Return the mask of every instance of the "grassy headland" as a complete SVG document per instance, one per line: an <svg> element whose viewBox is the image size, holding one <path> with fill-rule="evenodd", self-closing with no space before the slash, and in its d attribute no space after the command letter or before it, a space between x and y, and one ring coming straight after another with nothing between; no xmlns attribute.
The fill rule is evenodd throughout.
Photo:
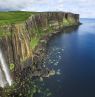
<svg viewBox="0 0 95 97"><path fill-rule="evenodd" d="M22 22L26 20L32 13L32 12L18 11L11 11L7 12L0 12L0 25L5 25L9 24Z"/></svg>

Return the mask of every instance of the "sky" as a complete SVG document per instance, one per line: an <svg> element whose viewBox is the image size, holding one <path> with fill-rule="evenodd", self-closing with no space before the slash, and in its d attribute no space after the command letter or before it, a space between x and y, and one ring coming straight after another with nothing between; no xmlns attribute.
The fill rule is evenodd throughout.
<svg viewBox="0 0 95 97"><path fill-rule="evenodd" d="M28 11L64 11L78 13L80 14L80 17L85 18L95 18L95 0L0 0L0 10L20 10L25 11L23 10Z"/></svg>

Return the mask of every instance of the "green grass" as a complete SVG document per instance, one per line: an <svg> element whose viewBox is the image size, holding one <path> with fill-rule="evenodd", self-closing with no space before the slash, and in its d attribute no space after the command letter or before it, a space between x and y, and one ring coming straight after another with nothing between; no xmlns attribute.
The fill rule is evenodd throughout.
<svg viewBox="0 0 95 97"><path fill-rule="evenodd" d="M6 33L0 30L0 38L4 36L8 36L12 33L8 32Z"/></svg>
<svg viewBox="0 0 95 97"><path fill-rule="evenodd" d="M4 25L5 23L5 25L15 23L19 23L25 21L30 15L31 17L32 12L18 11L11 11L9 12L0 12L0 25Z"/></svg>
<svg viewBox="0 0 95 97"><path fill-rule="evenodd" d="M31 38L30 46L32 49L36 49L34 48L38 45L39 41L39 38L37 37L33 37L35 38Z"/></svg>
<svg viewBox="0 0 95 97"><path fill-rule="evenodd" d="M72 25L76 24L75 20L73 18L69 18L68 20L70 24L71 25Z"/></svg>
<svg viewBox="0 0 95 97"><path fill-rule="evenodd" d="M14 71L15 66L12 62L10 65L9 63L10 70L13 71Z"/></svg>
<svg viewBox="0 0 95 97"><path fill-rule="evenodd" d="M65 26L69 26L70 24L68 20L66 19L63 20L63 25Z"/></svg>
<svg viewBox="0 0 95 97"><path fill-rule="evenodd" d="M68 18L70 19L64 19L63 22L63 26L71 26L76 24L75 20L72 18Z"/></svg>

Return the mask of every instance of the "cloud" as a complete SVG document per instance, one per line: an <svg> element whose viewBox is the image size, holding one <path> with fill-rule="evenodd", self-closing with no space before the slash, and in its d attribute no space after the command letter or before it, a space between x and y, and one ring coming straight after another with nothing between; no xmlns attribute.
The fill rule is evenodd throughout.
<svg viewBox="0 0 95 97"><path fill-rule="evenodd" d="M52 10L56 10L60 7L60 3L62 6L61 2L63 2L63 0L0 0L0 9L6 9L10 10L8 9L13 10L30 10L39 11Z"/></svg>
<svg viewBox="0 0 95 97"><path fill-rule="evenodd" d="M63 0L38 0L40 1L36 0L35 0L35 4L34 2L30 5L32 6L28 6L25 8L21 10L29 10L32 11L30 10L35 11L56 11L60 10L60 7L63 6ZM37 1L38 1L38 2L37 3Z"/></svg>
<svg viewBox="0 0 95 97"><path fill-rule="evenodd" d="M0 10L18 10L33 11L68 11L81 14L81 17L95 17L94 8L95 10L95 4L94 0L0 0Z"/></svg>
<svg viewBox="0 0 95 97"><path fill-rule="evenodd" d="M26 7L26 6L30 6L33 2L33 0L28 0L28 3L27 0L0 0L0 9L6 9L15 10L19 10Z"/></svg>
<svg viewBox="0 0 95 97"><path fill-rule="evenodd" d="M90 18L88 17L95 18L95 13L94 12L95 8L95 4L94 0L64 0L64 8L63 8L66 12L67 10L70 11L77 13L80 13L81 17L83 17L86 18L84 17Z"/></svg>

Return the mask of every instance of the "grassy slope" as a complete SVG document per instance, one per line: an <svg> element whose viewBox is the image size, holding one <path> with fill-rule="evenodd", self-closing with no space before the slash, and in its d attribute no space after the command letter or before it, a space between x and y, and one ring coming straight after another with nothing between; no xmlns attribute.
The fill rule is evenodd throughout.
<svg viewBox="0 0 95 97"><path fill-rule="evenodd" d="M4 25L5 23L5 25L13 23L17 23L25 21L32 13L33 12L29 12L19 11L12 11L10 12L0 12L0 25Z"/></svg>

